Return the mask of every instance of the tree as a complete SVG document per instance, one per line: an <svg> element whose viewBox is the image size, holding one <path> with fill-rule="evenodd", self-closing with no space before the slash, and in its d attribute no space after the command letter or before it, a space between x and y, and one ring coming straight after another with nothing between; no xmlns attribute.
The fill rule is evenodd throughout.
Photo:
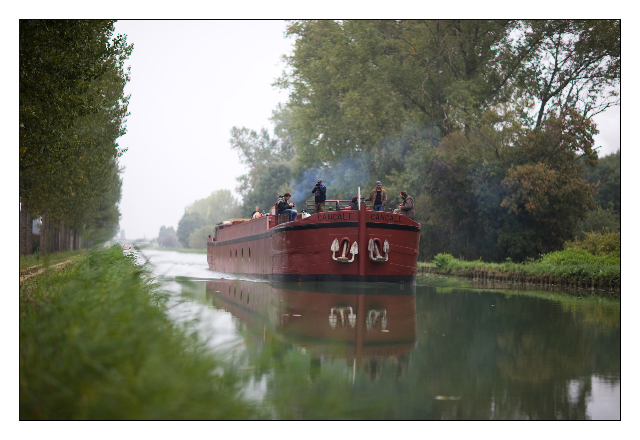
<svg viewBox="0 0 640 440"><path fill-rule="evenodd" d="M233 196L230 190L225 189L221 190L213 191L209 197L197 200L185 208L185 215L198 213L205 221L200 226L207 224L216 224L222 221L232 218L238 218L240 215L240 205L236 197Z"/></svg>
<svg viewBox="0 0 640 440"><path fill-rule="evenodd" d="M185 213L178 223L177 233L176 234L180 242L185 248L189 248L189 238L193 231L201 227L205 224L205 220L201 214L197 212L185 212Z"/></svg>
<svg viewBox="0 0 640 440"><path fill-rule="evenodd" d="M91 223L100 222L104 223L97 229L104 229L105 208L102 204L108 198L116 211L120 195L117 159L125 151L119 148L115 140L125 132L128 98L122 93L129 78L123 63L132 51L132 45L127 45L125 36L113 36L113 20L20 20L20 190L21 208L29 215L42 215L48 227L56 227L64 236L70 227L96 230ZM109 215L111 224L106 229L116 229L119 213Z"/></svg>
<svg viewBox="0 0 640 440"><path fill-rule="evenodd" d="M215 225L205 225L193 231L189 237L188 243L188 247L194 249L206 249L208 236L212 235Z"/></svg>
<svg viewBox="0 0 640 440"><path fill-rule="evenodd" d="M278 197L289 191L279 191L289 184L292 180L292 171L289 165L281 163L276 163L266 167L258 179L255 185L244 197L243 212L248 218L254 211L256 206L258 206L267 213L272 206L275 205Z"/></svg>
<svg viewBox="0 0 640 440"><path fill-rule="evenodd" d="M160 229L158 239L158 243L160 247L180 247L180 244L176 235L174 228L172 227L167 228L163 225Z"/></svg>
<svg viewBox="0 0 640 440"><path fill-rule="evenodd" d="M313 174L325 173L337 179L344 175L354 179L352 184L342 177L338 192L379 179L387 182L393 193L405 188L423 203L424 216L418 208L417 217L423 221L423 240L432 250L423 249L422 258L437 250L472 257L524 259L562 246L562 239L572 236L575 226L591 209L590 186L581 175L584 166L595 167L597 160L592 137L599 132L590 117L618 102L620 73L620 45L619 22L603 20L514 21L468 20L345 21L292 21L286 34L296 37L294 53L286 58L289 69L276 84L290 91L288 130L297 149L294 189ZM351 174L339 171L350 167Z"/></svg>
<svg viewBox="0 0 640 440"><path fill-rule="evenodd" d="M288 163L293 160L295 153L293 146L293 136L289 130L291 109L279 104L272 114L271 121L275 124L274 136L270 135L268 130L263 127L258 133L245 127L239 128L234 126L231 131L230 143L232 148L238 151L241 163L247 165L249 169L248 173L237 178L239 185L236 189L242 195L245 202L249 192L255 189L261 176L265 173L269 166L278 163ZM243 209L247 210L248 206L246 202Z"/></svg>
<svg viewBox="0 0 640 440"><path fill-rule="evenodd" d="M619 215L621 211L621 158L620 149L617 152L598 159L598 163L596 167L592 168L586 168L584 177L594 186L594 202L602 208L611 210Z"/></svg>
<svg viewBox="0 0 640 440"><path fill-rule="evenodd" d="M523 26L527 40L533 39L537 43L531 46L535 51L535 55L522 69L519 75L521 86L537 101L537 110L535 114L535 126L540 127L545 119L551 114L565 108L574 108L584 117L591 117L619 103L620 67L620 20L556 20L548 21L534 20L525 22Z"/></svg>
<svg viewBox="0 0 640 440"><path fill-rule="evenodd" d="M504 181L507 191L501 205L508 210L505 220L505 226L500 232L498 246L503 247L506 255L517 261L561 249L565 241L573 239L575 226L581 220L587 217L588 209L592 207L590 185L580 178L581 167L571 166L556 170L543 163L516 166L510 169Z"/></svg>

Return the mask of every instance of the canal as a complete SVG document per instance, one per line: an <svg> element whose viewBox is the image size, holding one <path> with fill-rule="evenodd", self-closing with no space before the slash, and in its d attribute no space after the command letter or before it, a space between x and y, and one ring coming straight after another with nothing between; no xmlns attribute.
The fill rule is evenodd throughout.
<svg viewBox="0 0 640 440"><path fill-rule="evenodd" d="M463 280L422 275L415 286L367 283L269 283L209 271L205 255L145 250L151 269L170 297L167 306L171 317L199 335L216 355L229 365L242 383L246 398L256 401L272 419L489 420L620 420L621 329L619 299L581 293L499 290L476 286Z"/></svg>

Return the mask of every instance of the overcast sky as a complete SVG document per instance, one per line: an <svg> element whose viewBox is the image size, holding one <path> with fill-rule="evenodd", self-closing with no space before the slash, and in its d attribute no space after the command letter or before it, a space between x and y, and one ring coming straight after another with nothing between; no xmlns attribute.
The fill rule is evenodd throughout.
<svg viewBox="0 0 640 440"><path fill-rule="evenodd" d="M272 128L269 118L276 105L287 100L287 94L271 86L283 70L281 55L291 53L293 40L284 37L285 23L281 21L118 21L115 32L126 35L135 48L128 62L131 67L131 80L125 91L131 95L126 135L119 139L120 145L129 149L119 160L126 169L123 175L123 194L120 206L122 217L120 224L128 239L157 237L161 225L177 227L186 206L218 189L228 189L235 193L236 178L246 172L236 152L229 148L230 128L237 126L258 130L262 127ZM620 148L620 111L616 108L596 117L601 133L595 140L605 155Z"/></svg>
<svg viewBox="0 0 640 440"><path fill-rule="evenodd" d="M269 118L276 105L287 100L287 94L270 86L282 71L281 55L290 52L292 41L284 37L285 23L281 21L118 21L115 32L127 35L127 41L135 46L129 61L131 68L131 80L125 91L131 95L126 135L119 139L120 145L129 149L119 160L126 169L123 176L123 193L120 208L122 215L120 225L129 239L157 237L161 225L176 228L186 206L220 188L235 191L237 177L246 172L236 152L229 148L230 129L234 126L245 126L258 131L262 126L271 127Z"/></svg>

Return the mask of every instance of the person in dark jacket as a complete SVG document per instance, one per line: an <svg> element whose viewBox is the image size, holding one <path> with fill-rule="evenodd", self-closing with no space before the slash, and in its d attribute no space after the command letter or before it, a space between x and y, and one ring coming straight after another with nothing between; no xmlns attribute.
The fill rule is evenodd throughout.
<svg viewBox="0 0 640 440"><path fill-rule="evenodd" d="M384 206L386 205L387 197L386 191L382 187L381 181L376 181L376 188L373 189L370 194L364 201L373 201L373 211L384 211Z"/></svg>
<svg viewBox="0 0 640 440"><path fill-rule="evenodd" d="M326 199L326 186L323 185L323 179L318 179L315 187L312 191L313 194L315 194L315 198L314 213L324 212L325 201Z"/></svg>
<svg viewBox="0 0 640 440"><path fill-rule="evenodd" d="M351 209L352 210L357 210L359 209L358 204L358 197L356 196L354 196L349 204L349 206Z"/></svg>
<svg viewBox="0 0 640 440"><path fill-rule="evenodd" d="M403 204L398 206L398 209L394 210L394 214L401 214L413 220L415 215L414 202L413 198L408 195L406 191L401 191L400 195L403 200Z"/></svg>
<svg viewBox="0 0 640 440"><path fill-rule="evenodd" d="M277 202L276 207L278 214L289 214L289 221L294 221L297 215L297 211L293 210L294 204L288 202L291 196L291 194L287 192L283 196L279 197Z"/></svg>

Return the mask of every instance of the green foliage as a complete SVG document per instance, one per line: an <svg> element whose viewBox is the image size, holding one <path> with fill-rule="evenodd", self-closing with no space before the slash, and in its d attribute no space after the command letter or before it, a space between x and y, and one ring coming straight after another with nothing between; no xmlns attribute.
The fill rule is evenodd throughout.
<svg viewBox="0 0 640 440"><path fill-rule="evenodd" d="M612 209L603 209L599 206L596 210L590 212L587 218L579 222L576 229L577 237L579 239L583 239L585 235L590 232L620 232L620 228L621 222L620 215L615 213Z"/></svg>
<svg viewBox="0 0 640 440"><path fill-rule="evenodd" d="M506 273L523 273L537 275L549 275L559 277L583 277L597 281L601 279L613 285L620 283L621 272L620 261L620 254L615 252L615 237L607 237L598 241L602 246L603 251L613 249L610 253L600 253L596 255L578 246L569 247L563 250L551 252L542 256L538 259L531 259L523 263L516 263L508 260L503 263L485 263L480 260L470 261L455 258L449 254L439 254L435 256L432 262L448 273L463 273L468 274L476 270L496 271Z"/></svg>
<svg viewBox="0 0 640 440"><path fill-rule="evenodd" d="M285 58L289 68L276 84L290 91L287 128L296 150L294 198L304 196L307 184L322 176L330 190L330 198L350 198L358 186L366 188L381 179L392 197L404 189L416 199L416 218L421 224L421 258L429 258L440 252L497 260L509 257L519 261L561 248L564 241L572 238L577 223L593 208L593 187L582 177L583 167L596 167L597 159L592 137L599 132L590 117L618 102L620 50L619 22L602 20L496 20L433 20L329 21L292 21L286 34L295 38L294 54Z"/></svg>
<svg viewBox="0 0 640 440"><path fill-rule="evenodd" d="M40 266L44 267L50 265L59 263L77 255L80 255L86 252L86 250L69 250L71 251L59 252L51 254L47 254L47 263L45 266L45 256L38 253L36 253L29 255L20 255L19 262L19 269L21 270L35 266Z"/></svg>
<svg viewBox="0 0 640 440"><path fill-rule="evenodd" d="M500 206L508 209L506 227L500 232L499 245L504 246L505 254L515 260L521 261L531 256L561 248L565 240L572 239L576 223L587 215L588 208L592 206L590 186L579 177L579 168L568 166L555 170L543 163L539 163L512 167L503 182L508 189ZM529 245L525 249L524 242Z"/></svg>
<svg viewBox="0 0 640 440"><path fill-rule="evenodd" d="M594 255L603 256L609 256L620 260L621 256L621 234L618 232L601 232L590 232L586 233L583 239L579 241L569 242L565 243L565 248L570 249L577 249L586 251Z"/></svg>
<svg viewBox="0 0 640 440"><path fill-rule="evenodd" d="M585 171L585 177L594 187L594 202L603 209L609 210L619 215L621 211L621 154L619 149L617 152L598 159L598 166L594 168L587 168Z"/></svg>
<svg viewBox="0 0 640 440"><path fill-rule="evenodd" d="M194 249L207 249L207 240L209 235L213 235L213 231L216 225L206 225L195 230L190 234L188 242L189 248Z"/></svg>
<svg viewBox="0 0 640 440"><path fill-rule="evenodd" d="M256 185L249 191L245 194L242 210L245 217L249 218L255 210L255 206L259 207L261 211L269 212L270 207L276 204L278 196L291 191L286 191L289 184L292 180L292 172L290 166L284 163L275 163L266 167L258 179ZM292 200L295 204L298 200Z"/></svg>
<svg viewBox="0 0 640 440"><path fill-rule="evenodd" d="M435 255L432 261L436 266L441 268L446 269L450 268L455 260L455 259L452 255L445 253L441 253L436 255Z"/></svg>
<svg viewBox="0 0 640 440"><path fill-rule="evenodd" d="M239 185L237 189L245 199L250 190L258 188L260 177L268 171L268 167L275 164L285 163L291 160L295 154L293 146L293 136L289 129L291 114L291 108L280 105L272 113L271 121L275 124L274 135L270 135L267 129L263 127L258 135L256 131L243 127L232 127L230 143L232 148L238 151L241 163L248 165L249 173L238 178ZM248 206L245 202L243 209L247 210Z"/></svg>
<svg viewBox="0 0 640 440"><path fill-rule="evenodd" d="M34 218L45 214L49 223L84 230L86 235L96 239L115 234L120 215L117 205L121 196L121 182L117 160L124 152L117 144L116 139L125 133L128 99L123 90L130 77L123 65L134 47L127 44L125 36L114 36L113 20L20 20L20 130L20 200Z"/></svg>
<svg viewBox="0 0 640 440"><path fill-rule="evenodd" d="M523 22L526 45L534 51L529 62L522 66L519 81L525 92L536 98L540 103L534 117L536 127L540 127L546 118L560 109L574 107L578 113L589 117L597 114L612 105L619 104L620 64L620 20L531 20Z"/></svg>
<svg viewBox="0 0 640 440"><path fill-rule="evenodd" d="M237 218L241 216L240 205L237 199L233 197L231 191L225 189L212 192L210 196L206 198L197 200L186 208L183 218L197 213L203 218L203 222L197 226L199 227L205 224L216 224L222 221L232 218Z"/></svg>
<svg viewBox="0 0 640 440"><path fill-rule="evenodd" d="M176 233L177 237L180 242L184 247L189 248L190 236L196 229L201 228L205 224L205 220L203 216L198 212L185 212L185 213L178 223L178 227Z"/></svg>
<svg viewBox="0 0 640 440"><path fill-rule="evenodd" d="M256 417L256 413L249 404L242 401L235 373L211 355L205 345L175 326L163 311L164 299L158 292L144 269L136 266L131 259L124 256L119 245L106 249L97 249L61 271L53 270L21 284L19 301L20 323L20 387L20 420L109 420L244 419Z"/></svg>

